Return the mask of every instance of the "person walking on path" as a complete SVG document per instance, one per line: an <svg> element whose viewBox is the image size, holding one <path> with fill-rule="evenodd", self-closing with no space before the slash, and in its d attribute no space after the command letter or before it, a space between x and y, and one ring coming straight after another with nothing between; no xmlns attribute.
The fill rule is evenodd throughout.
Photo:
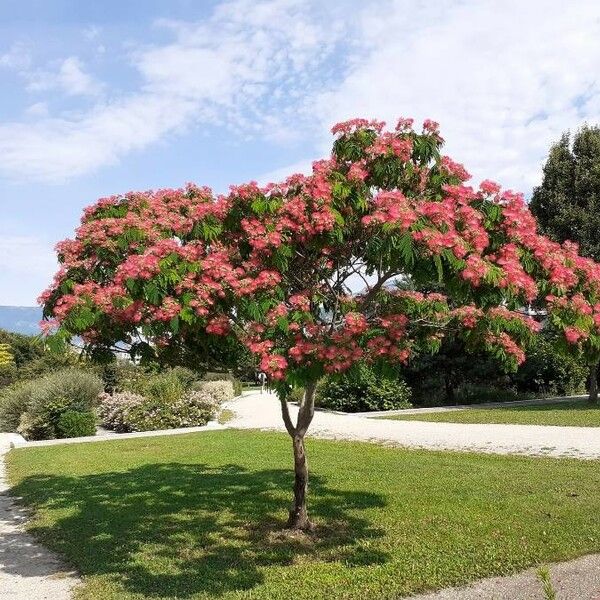
<svg viewBox="0 0 600 600"><path fill-rule="evenodd" d="M265 386L267 385L267 377L266 373L262 371L258 373L258 380L261 386L261 394L263 394L265 390Z"/></svg>

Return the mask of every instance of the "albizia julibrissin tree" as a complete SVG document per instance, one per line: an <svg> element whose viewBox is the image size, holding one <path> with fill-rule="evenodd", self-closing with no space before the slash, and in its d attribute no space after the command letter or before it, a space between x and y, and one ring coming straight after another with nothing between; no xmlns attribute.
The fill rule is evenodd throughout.
<svg viewBox="0 0 600 600"><path fill-rule="evenodd" d="M205 347L236 339L257 355L262 369L276 382L285 426L293 441L295 484L289 527L310 528L306 502L308 473L303 439L313 418L316 383L325 373L342 373L359 361L405 363L418 353L436 351L447 331L462 338L469 349L486 350L512 368L524 360L524 349L539 325L518 311L530 302L543 302L549 311L549 320L576 352L595 352L600 346L600 265L578 256L575 244L557 244L536 233L536 224L521 196L485 180L477 190L463 184L470 177L462 166L439 154L443 142L436 123L426 120L420 133L413 130L412 120L401 118L394 131L385 131L383 123L358 119L334 126L335 139L331 158L315 162L311 176L293 175L283 182L260 187L255 183L230 188L229 195L214 197L209 189L189 185L184 189L134 193L102 199L86 210L74 239L61 242L57 249L61 267L52 286L41 297L50 326L57 325L59 339L79 335L92 347L106 348L118 342L158 347L201 343ZM303 386L306 391L294 423L285 396L294 386ZM430 286L444 293L403 292L394 282L409 278L421 290Z"/></svg>

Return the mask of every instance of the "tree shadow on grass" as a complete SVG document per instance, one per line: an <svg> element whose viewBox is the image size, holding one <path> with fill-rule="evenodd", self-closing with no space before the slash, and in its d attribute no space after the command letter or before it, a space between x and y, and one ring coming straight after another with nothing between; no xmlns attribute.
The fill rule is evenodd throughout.
<svg viewBox="0 0 600 600"><path fill-rule="evenodd" d="M383 497L374 493L337 490L327 486L324 478L314 475L311 479L311 514L321 525L311 535L284 531L284 517L291 498L291 473L285 470L250 471L236 464L216 468L205 465L170 463L147 465L124 472L113 472L76 477L60 476L32 476L25 479L11 491L28 505L52 513L52 525L39 524L31 530L49 546L63 555L84 575L103 575L118 583L127 591L147 597L189 597L200 592L218 596L233 590L249 590L263 582L265 567L290 565L311 560L359 565L378 564L387 561L387 555L370 547L368 542L382 535L382 531L360 516L358 511L385 506Z"/></svg>

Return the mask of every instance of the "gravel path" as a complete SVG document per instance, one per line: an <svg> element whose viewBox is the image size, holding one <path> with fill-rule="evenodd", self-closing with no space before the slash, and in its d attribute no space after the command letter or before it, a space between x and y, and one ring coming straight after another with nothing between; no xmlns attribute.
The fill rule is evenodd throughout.
<svg viewBox="0 0 600 600"><path fill-rule="evenodd" d="M513 576L488 578L460 588L449 588L429 594L413 596L406 600L544 600L542 586L537 577L537 569L531 569ZM555 590L557 600L600 600L600 554L582 557L568 562L555 564L550 567L550 577Z"/></svg>
<svg viewBox="0 0 600 600"><path fill-rule="evenodd" d="M16 435L0 433L0 600L67 600L71 598L71 590L79 581L72 573L66 572L65 568L52 553L40 545L28 534L23 529L23 524L26 518L25 512L15 504L13 500L6 492L8 488L5 478L4 455L10 448L10 443Z"/></svg>
<svg viewBox="0 0 600 600"><path fill-rule="evenodd" d="M327 438L371 441L419 448L472 451L491 453L541 455L595 459L600 458L600 429L591 427L569 427L492 424L475 425L471 424L406 421L377 419L360 416L317 411L309 430L310 435ZM237 416L227 424L231 427L284 430L279 402L274 395L251 392L227 405ZM290 404L290 411L295 419L297 407Z"/></svg>

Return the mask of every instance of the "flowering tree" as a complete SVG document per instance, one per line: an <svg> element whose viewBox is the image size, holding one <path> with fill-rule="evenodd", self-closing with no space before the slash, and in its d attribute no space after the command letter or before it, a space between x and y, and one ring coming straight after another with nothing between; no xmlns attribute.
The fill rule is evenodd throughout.
<svg viewBox="0 0 600 600"><path fill-rule="evenodd" d="M293 175L282 183L260 187L254 183L231 188L229 195L214 197L209 189L188 185L185 189L138 193L102 199L86 210L74 239L61 242L57 247L61 268L52 286L42 296L48 328L58 326L57 338L79 335L92 347L104 348L123 340L135 349L200 343L209 348L233 339L247 346L276 384L285 426L293 441L295 472L294 498L289 517L289 527L310 528L306 502L308 475L304 438L313 417L316 383L325 373L343 373L359 361L405 363L418 353L437 351L445 334L461 337L467 348L488 351L510 368L524 361L524 349L539 325L518 310L534 300L548 303L552 325L559 328L574 351L599 346L600 307L597 298L600 282L600 265L578 256L575 244L557 244L536 233L536 224L521 196L485 180L477 190L463 184L470 177L462 166L439 154L442 142L436 122L426 121L421 132L415 132L410 119L401 119L393 131L385 131L383 123L358 119L334 126L335 141L331 158L314 162L312 176ZM292 419L285 396L297 385L306 389L296 420ZM429 294L402 290L408 278L421 289L436 289Z"/></svg>

